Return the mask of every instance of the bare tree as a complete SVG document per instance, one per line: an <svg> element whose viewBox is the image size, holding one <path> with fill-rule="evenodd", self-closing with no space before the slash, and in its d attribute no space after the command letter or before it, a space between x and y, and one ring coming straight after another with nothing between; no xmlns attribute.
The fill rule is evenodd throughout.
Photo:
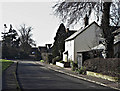
<svg viewBox="0 0 120 91"><path fill-rule="evenodd" d="M79 20L84 18L87 13L87 15L89 18L92 12L92 10L95 10L96 11L97 21L101 20L101 27L103 30L103 35L104 33L103 37L105 38L106 47L106 51L107 57L112 57L113 53L113 43L114 35L113 37L112 33L114 29L110 27L110 19L116 23L116 21L119 22L115 25L118 25L119 24L120 14L119 16L120 9L119 4L118 4L111 2L105 2L102 0L99 1L101 2L64 2L66 1L58 3L53 7L54 9L55 15L60 17L61 18L63 22L67 22L68 25L75 24L78 22L80 22ZM114 12L110 12L111 6L111 5L114 6ZM101 13L102 15L102 20L100 16L100 15ZM119 17L114 17L114 15L116 15ZM116 11L118 11L118 14L116 14ZM120 3L120 1L117 2ZM112 50L111 48L112 46Z"/></svg>
<svg viewBox="0 0 120 91"><path fill-rule="evenodd" d="M120 1L112 3L111 8L112 8L110 12L110 21L111 25L115 26L119 26L120 24Z"/></svg>
<svg viewBox="0 0 120 91"><path fill-rule="evenodd" d="M54 10L54 14L57 16L59 16L62 20L63 22L67 22L68 25L75 24L82 18L83 19L87 13L88 17L91 15L92 11L93 8L96 12L97 10L97 14L98 14L102 11L102 7L99 7L103 4L100 2L59 2L61 3L57 3L54 7L53 5Z"/></svg>
<svg viewBox="0 0 120 91"><path fill-rule="evenodd" d="M17 30L20 32L20 46L21 52L25 53L25 54L29 55L31 51L31 47L34 46L36 46L35 41L31 38L32 36L31 32L33 28L31 27L26 27L26 25L24 24L19 27L21 28Z"/></svg>
<svg viewBox="0 0 120 91"><path fill-rule="evenodd" d="M33 44L35 47L35 41L31 38L32 36L31 31L34 29L31 27L26 27L26 25L24 24L20 26L20 29L18 29L20 33L20 39L21 45L25 43L26 43L32 46Z"/></svg>

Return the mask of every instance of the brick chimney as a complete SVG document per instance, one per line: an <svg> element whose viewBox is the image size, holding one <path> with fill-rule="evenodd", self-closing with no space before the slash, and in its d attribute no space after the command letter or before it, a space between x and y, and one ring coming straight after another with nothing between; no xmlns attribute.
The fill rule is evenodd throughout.
<svg viewBox="0 0 120 91"><path fill-rule="evenodd" d="M67 27L66 32L69 32L69 28L68 29Z"/></svg>
<svg viewBox="0 0 120 91"><path fill-rule="evenodd" d="M89 19L87 15L87 13L84 19L85 28L89 23Z"/></svg>

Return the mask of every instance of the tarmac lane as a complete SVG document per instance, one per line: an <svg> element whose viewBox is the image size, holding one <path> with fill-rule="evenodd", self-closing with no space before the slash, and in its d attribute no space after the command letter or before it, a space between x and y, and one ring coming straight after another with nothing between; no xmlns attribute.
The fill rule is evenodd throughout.
<svg viewBox="0 0 120 91"><path fill-rule="evenodd" d="M101 91L105 90L106 91L106 90L111 91L116 91L116 90L106 87L93 83L86 81L70 76L57 72L54 71L49 69L42 65L38 64L37 65L35 61L20 61L18 65L17 75L18 79L18 81L22 90L40 90L47 89L56 90L54 89L63 90L61 89L68 90L74 90L72 91L77 90L90 90L94 91L93 90L97 91L97 90Z"/></svg>

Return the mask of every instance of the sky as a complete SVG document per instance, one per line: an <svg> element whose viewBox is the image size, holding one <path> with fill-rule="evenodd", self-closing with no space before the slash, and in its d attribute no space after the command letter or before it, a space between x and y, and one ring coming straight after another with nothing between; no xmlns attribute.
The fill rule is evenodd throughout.
<svg viewBox="0 0 120 91"><path fill-rule="evenodd" d="M11 23L13 27L13 29L19 29L20 25L25 24L27 25L25 26L32 26L33 28L32 32L33 34L32 38L36 41L37 46L44 46L45 44L49 44L50 42L50 44L54 42L54 38L58 28L61 22L54 14L53 16L53 12L52 7L55 3L56 2L47 2L43 1L45 2L4 2L0 3L0 7L2 11L1 13L0 11L2 19L2 20L0 28L0 33L3 32L4 28L3 24L4 25L5 23L8 27L8 30Z"/></svg>
<svg viewBox="0 0 120 91"><path fill-rule="evenodd" d="M37 46L45 46L45 44L53 44L55 35L56 35L57 30L59 27L60 23L62 23L59 18L54 15L53 13L52 6L54 6L56 2L55 1L57 0L39 0L39 3L38 0L18 0L18 2L17 2L14 0L9 0L12 2L8 2L8 0L4 0L4 2L0 2L0 20L3 20L1 21L0 22L0 36L1 36L1 32L5 31L4 30L4 26L2 25L6 24L9 30L10 23L11 25L12 23L13 29L19 29L20 25L25 24L27 25L25 26L32 26L33 28L32 32L33 36L32 37L36 42ZM69 29L76 30L80 29L81 25L77 25L76 28L74 27L71 28ZM91 22L96 19L91 18L90 20ZM22 2L25 1L27 2ZM1 41L1 38L0 39Z"/></svg>

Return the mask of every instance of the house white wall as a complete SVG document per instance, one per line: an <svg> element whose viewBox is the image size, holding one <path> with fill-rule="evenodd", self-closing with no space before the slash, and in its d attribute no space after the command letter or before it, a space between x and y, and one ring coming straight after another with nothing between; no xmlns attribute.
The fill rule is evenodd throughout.
<svg viewBox="0 0 120 91"><path fill-rule="evenodd" d="M93 24L84 30L82 31L84 32L82 32L72 39L65 42L65 52L68 51L68 59L73 60L73 61L77 60L77 52L86 51L90 50L94 47L98 45L99 43L100 37L101 39L100 35L102 32L102 31L98 25L95 24L97 23L93 23ZM63 60L65 60L65 56L63 53ZM72 36L71 36L67 39L72 38Z"/></svg>
<svg viewBox="0 0 120 91"><path fill-rule="evenodd" d="M69 51L68 52L68 57L67 55L63 53L63 61L67 61L67 56L68 58L68 60L74 60L74 40L70 40L72 41L66 41L65 44L65 52Z"/></svg>
<svg viewBox="0 0 120 91"><path fill-rule="evenodd" d="M102 32L99 27L95 24L92 24L90 27L85 30L83 31L85 32L83 32L74 39L75 43L75 53L74 51L75 55L74 60L77 60L77 52L86 51L91 50L91 49L99 44L100 37L100 33Z"/></svg>

